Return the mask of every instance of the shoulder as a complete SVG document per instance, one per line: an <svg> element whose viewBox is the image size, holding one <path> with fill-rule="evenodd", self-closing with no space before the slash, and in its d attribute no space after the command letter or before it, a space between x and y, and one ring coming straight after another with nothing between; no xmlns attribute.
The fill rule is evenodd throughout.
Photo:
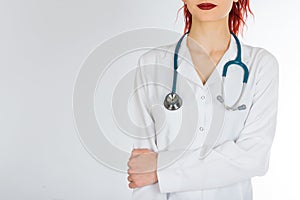
<svg viewBox="0 0 300 200"><path fill-rule="evenodd" d="M174 51L176 44L172 43L170 44L168 44L152 48L150 48L147 50L139 57L138 62L140 65L155 64L160 63L167 60L169 61L169 59L174 53Z"/></svg>
<svg viewBox="0 0 300 200"><path fill-rule="evenodd" d="M270 79L278 78L279 68L279 64L277 59L271 52L266 49L261 47L253 46L246 44L242 44L243 53L243 57L246 63L250 68L249 70L256 74L257 78L262 78L263 76L266 80L269 76Z"/></svg>
<svg viewBox="0 0 300 200"><path fill-rule="evenodd" d="M169 44L165 45L159 46L153 48L149 48L145 50L144 51L138 58L137 65L137 73L139 73L135 75L141 76L144 81L156 81L164 75L162 74L169 73L171 68L172 70L173 68L173 62L174 50L173 50L175 45L173 44Z"/></svg>

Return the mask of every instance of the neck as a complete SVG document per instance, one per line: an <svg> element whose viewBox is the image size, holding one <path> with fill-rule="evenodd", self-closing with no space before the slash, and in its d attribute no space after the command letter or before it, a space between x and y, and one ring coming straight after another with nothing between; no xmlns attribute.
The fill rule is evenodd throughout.
<svg viewBox="0 0 300 200"><path fill-rule="evenodd" d="M197 52L197 48L196 46L200 47L204 50L205 50L208 55L210 55L216 52L224 52L228 49L231 37L228 25L228 16L218 21L207 21L205 22L201 21L197 21L193 16L192 23L192 24L189 35L188 35L192 40L194 44L189 44L189 48L192 50L196 50Z"/></svg>

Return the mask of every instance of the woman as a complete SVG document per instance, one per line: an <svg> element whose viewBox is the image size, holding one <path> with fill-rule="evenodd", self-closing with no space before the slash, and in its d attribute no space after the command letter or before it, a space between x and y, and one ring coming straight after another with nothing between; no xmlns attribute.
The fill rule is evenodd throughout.
<svg viewBox="0 0 300 200"><path fill-rule="evenodd" d="M249 7L249 0L221 0L207 1L183 0L186 24L184 32L189 34L183 39L180 49L181 52L186 52L193 64L194 70L189 69L184 61L178 66L177 71L181 76L177 79L184 78L191 83L191 87L194 91L199 113L197 120L196 138L186 153L174 162L162 168L162 163L176 151L167 147L171 140L169 136L175 132L174 124L180 123L178 117L183 112L163 110L167 120L157 136L157 125L164 119L154 106L154 99L158 99L163 102L166 94L165 90L161 92L153 86L137 92L136 117L137 115L146 126L152 121L153 128L146 131L149 137L136 145L128 162L128 175L129 187L133 189L133 199L161 200L165 199L180 200L252 200L252 192L251 177L265 175L268 170L271 146L275 134L277 113L278 97L279 68L276 58L265 49L241 44L242 60L247 66L249 70L248 81L241 100L246 107L242 110L236 111L230 111L226 110L221 133L212 144L209 151L205 142L211 139L210 130L221 121L213 121L212 110L218 108L219 104L214 101L214 91L209 91L212 86L220 83L224 64L230 60L234 60L238 52L237 45L231 32L237 34L242 29L247 14L252 12ZM155 81L155 73L148 73L140 66L149 64L172 63L173 57L156 50L151 50L140 58L135 81L136 86L150 80ZM192 101L178 83L177 93L181 96L184 102L182 107L189 106ZM243 76L238 70L230 70L230 80ZM240 87L237 83L225 86L239 95ZM199 159L199 154L205 147L209 154L203 159ZM237 95L229 95L225 101L233 103ZM166 50L174 52L176 44L164 47ZM190 117L190 123L196 120Z"/></svg>

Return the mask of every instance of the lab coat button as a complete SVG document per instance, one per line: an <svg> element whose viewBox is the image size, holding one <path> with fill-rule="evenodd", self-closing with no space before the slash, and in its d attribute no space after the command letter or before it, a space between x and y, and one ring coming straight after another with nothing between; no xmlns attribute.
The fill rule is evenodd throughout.
<svg viewBox="0 0 300 200"><path fill-rule="evenodd" d="M204 100L205 98L204 94L202 97L201 95L201 99Z"/></svg>
<svg viewBox="0 0 300 200"><path fill-rule="evenodd" d="M205 128L201 127L198 129L202 132L205 130L203 129Z"/></svg>

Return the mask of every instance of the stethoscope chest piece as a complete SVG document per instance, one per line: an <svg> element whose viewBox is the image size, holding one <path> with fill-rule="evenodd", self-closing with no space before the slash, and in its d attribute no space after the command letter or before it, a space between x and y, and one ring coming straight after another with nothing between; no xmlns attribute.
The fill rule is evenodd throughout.
<svg viewBox="0 0 300 200"><path fill-rule="evenodd" d="M179 109L182 105L182 100L177 93L176 93L170 92L172 93L167 94L164 101L164 105L166 109L171 110L175 110Z"/></svg>

